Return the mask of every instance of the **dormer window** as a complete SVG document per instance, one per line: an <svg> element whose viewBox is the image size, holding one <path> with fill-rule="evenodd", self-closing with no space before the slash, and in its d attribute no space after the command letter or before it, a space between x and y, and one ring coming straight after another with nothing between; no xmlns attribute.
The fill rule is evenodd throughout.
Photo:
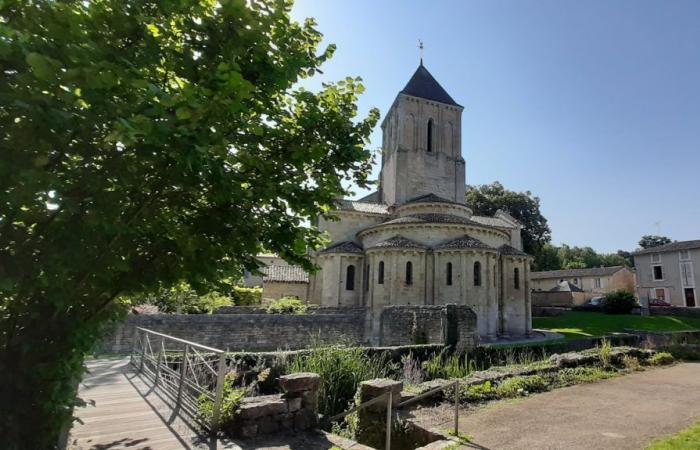
<svg viewBox="0 0 700 450"><path fill-rule="evenodd" d="M432 152L433 146L433 120L429 118L427 128L427 152Z"/></svg>

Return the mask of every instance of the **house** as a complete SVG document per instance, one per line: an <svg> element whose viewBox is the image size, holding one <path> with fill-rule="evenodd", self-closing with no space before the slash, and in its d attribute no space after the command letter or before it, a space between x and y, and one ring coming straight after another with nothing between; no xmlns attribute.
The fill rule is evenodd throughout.
<svg viewBox="0 0 700 450"><path fill-rule="evenodd" d="M557 307L570 307L583 304L586 300L585 292L578 286L566 280L561 282L556 286L546 291L536 290L532 293L532 306Z"/></svg>
<svg viewBox="0 0 700 450"><path fill-rule="evenodd" d="M451 97L421 62L403 90L398 93L382 124L382 156L378 190L359 200L339 200L337 210L332 213L339 221L319 216L318 225L332 240L328 247L312 255L320 270L309 277L309 301L325 307L368 307L374 328L378 328L382 312L393 306L416 306L453 304L469 306L476 314L478 333L486 337L528 335L531 330L530 268L532 257L523 252L520 223L503 210L489 217L476 215L465 203L465 163L461 149L462 112L464 108Z"/></svg>
<svg viewBox="0 0 700 450"><path fill-rule="evenodd" d="M278 299L284 297L291 297L299 299L303 301L307 301L307 289L309 281L308 273L298 266L288 265L270 265L260 270L263 272L263 280L262 285L263 289L262 296L263 299Z"/></svg>
<svg viewBox="0 0 700 450"><path fill-rule="evenodd" d="M647 249L639 250L633 253L634 260L637 271L637 293L642 303L646 299L663 301L675 306L696 307L698 304L695 279L700 277L700 240L675 242Z"/></svg>
<svg viewBox="0 0 700 450"><path fill-rule="evenodd" d="M584 293L585 301L596 296L601 296L617 290L624 289L634 292L636 284L635 281L635 272L624 266L612 266L610 267L604 267L581 269L569 269L561 270L532 272L531 277L531 283L533 291L549 291L558 286L563 282L568 282L577 287Z"/></svg>
<svg viewBox="0 0 700 450"><path fill-rule="evenodd" d="M275 254L267 253L263 253L256 256L256 259L262 263L265 267L273 265L280 266L285 266L290 265L283 259ZM261 287L263 284L263 274L261 273L256 274L246 270L243 275L243 287Z"/></svg>

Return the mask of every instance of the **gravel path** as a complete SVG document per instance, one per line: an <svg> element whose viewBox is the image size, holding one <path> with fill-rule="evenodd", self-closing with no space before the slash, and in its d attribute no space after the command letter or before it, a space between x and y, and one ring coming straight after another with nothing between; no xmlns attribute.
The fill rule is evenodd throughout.
<svg viewBox="0 0 700 450"><path fill-rule="evenodd" d="M684 363L667 368L649 370L595 383L559 389L517 401L494 404L460 414L460 430L474 437L471 448L494 450L508 449L549 450L644 449L651 440L657 437L678 432L700 419L700 364ZM451 409L443 407L425 408L415 415L430 418L431 426L443 422L437 428L449 428Z"/></svg>

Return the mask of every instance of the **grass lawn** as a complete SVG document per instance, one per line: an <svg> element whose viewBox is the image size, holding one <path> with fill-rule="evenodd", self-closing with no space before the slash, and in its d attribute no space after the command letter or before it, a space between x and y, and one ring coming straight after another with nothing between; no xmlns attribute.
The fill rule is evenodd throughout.
<svg viewBox="0 0 700 450"><path fill-rule="evenodd" d="M647 450L697 450L700 446L700 421L690 427L674 435L654 440L647 448Z"/></svg>
<svg viewBox="0 0 700 450"><path fill-rule="evenodd" d="M700 330L700 318L664 316L614 315L609 315L596 312L579 312L573 311L557 317L533 317L533 328L544 329L563 334L567 340L571 340L588 337L608 335L614 333L620 333L627 329L651 331L677 331Z"/></svg>

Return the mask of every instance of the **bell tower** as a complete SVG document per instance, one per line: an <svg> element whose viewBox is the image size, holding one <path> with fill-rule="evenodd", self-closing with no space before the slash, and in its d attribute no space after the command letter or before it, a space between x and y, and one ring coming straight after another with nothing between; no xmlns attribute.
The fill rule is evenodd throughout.
<svg viewBox="0 0 700 450"><path fill-rule="evenodd" d="M382 162L380 178L380 191L381 201L389 205L399 205L422 195L433 194L458 203L465 203L465 162L461 154L461 115L464 108L456 103L424 66L422 61L405 87L397 96L382 123L383 140L382 145Z"/></svg>

